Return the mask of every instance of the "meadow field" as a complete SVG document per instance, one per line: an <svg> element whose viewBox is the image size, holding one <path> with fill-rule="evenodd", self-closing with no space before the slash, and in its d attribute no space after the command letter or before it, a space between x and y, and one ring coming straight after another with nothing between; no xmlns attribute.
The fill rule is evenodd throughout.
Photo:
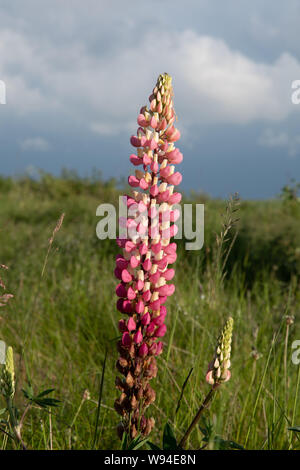
<svg viewBox="0 0 300 470"><path fill-rule="evenodd" d="M191 437L188 448L300 449L300 433L288 429L300 425L300 402L299 398L300 366L292 362L293 342L300 339L300 298L299 285L300 263L300 202L286 189L280 198L263 201L226 201L212 199L203 194L185 195L185 202L205 203L205 243L201 251L184 251L184 240L178 243L178 257L176 263L176 292L168 301L167 334L163 339L166 348L158 360L158 376L151 382L158 398L148 410L148 416L154 416L156 425L150 437L154 444L161 446L163 426L169 421L179 439L189 425L209 387L205 380L207 366L213 356L216 340L224 322L230 314L234 320L232 352L231 380L220 386L200 425ZM118 394L115 386L119 313L116 308L114 265L119 248L114 240L100 241L96 235L96 208L101 202L117 204L122 188L113 181L102 181L100 177L81 179L71 173L65 173L59 179L44 173L38 182L26 177L16 179L0 177L0 262L10 267L1 275L12 298L0 311L0 339L13 347L16 373L16 394L15 403L21 416L28 402L22 389L35 396L47 389L56 389L47 396L60 400L57 407L42 407L32 401L27 407L22 432L23 439L29 449L120 449L120 442L115 431L119 418L114 409L114 401ZM106 351L107 355L97 433L95 429L103 365ZM5 433L0 433L0 447L9 448L19 447ZM64 213L64 219L51 244L49 240L60 217ZM177 408L183 385L192 368L180 404ZM223 241L224 226L229 231ZM5 423L1 421L0 428L6 430Z"/></svg>

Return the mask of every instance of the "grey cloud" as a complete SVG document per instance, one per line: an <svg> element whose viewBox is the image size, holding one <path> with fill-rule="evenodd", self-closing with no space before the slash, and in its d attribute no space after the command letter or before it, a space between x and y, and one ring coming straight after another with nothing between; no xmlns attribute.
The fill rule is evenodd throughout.
<svg viewBox="0 0 300 470"><path fill-rule="evenodd" d="M48 142L44 138L37 136L38 137L33 137L24 139L20 144L20 147L22 151L32 151L45 152L49 150L50 146Z"/></svg>
<svg viewBox="0 0 300 470"><path fill-rule="evenodd" d="M292 157L296 156L296 155L300 154L300 135L292 135L285 131L277 131L271 128L266 128L258 140L258 143L262 146L269 148L273 148L276 149L280 148L287 151L288 155Z"/></svg>
<svg viewBox="0 0 300 470"><path fill-rule="evenodd" d="M199 135L209 128L211 141L207 138L202 151L216 156L219 160L228 158L216 144L213 137L222 128L224 139L229 129L242 136L245 148L248 144L247 136L251 135L250 126L257 125L260 129L269 127L290 136L297 136L297 130L290 130L291 123L298 121L300 108L291 104L291 82L300 77L300 51L298 39L299 1L292 0L287 3L255 0L250 3L245 0L220 2L215 0L191 0L187 2L155 0L151 2L130 1L66 0L13 0L2 0L0 8L0 78L7 84L7 105L1 107L1 121L7 147L12 149L7 168L24 161L39 165L38 152L33 152L32 161L28 152L22 152L21 159L13 146L33 136L41 136L52 145L47 154L49 168L56 170L64 162L82 168L97 161L97 148L109 149L111 158L106 160L105 172L113 174L121 167L121 160L113 159L113 153L120 155L121 142L128 141L128 134L135 132L137 111L146 101L158 74L165 71L174 75L175 103L183 138L181 142L190 153L190 161L195 160L193 151L199 143ZM255 151L263 155L276 148L258 143L254 135ZM247 158L242 146L237 150L245 162ZM282 144L282 153L292 151ZM232 144L226 148L230 154ZM82 151L86 158L81 160ZM237 176L240 170L235 166Z"/></svg>
<svg viewBox="0 0 300 470"><path fill-rule="evenodd" d="M57 50L55 46L41 47L31 40L11 31L0 31L0 61L11 97L11 105L16 113L24 114L32 112L58 110L81 123L84 128L90 129L94 122L105 121L105 132L115 133L113 127L117 129L127 128L126 123L128 119L132 121L136 111L136 103L143 103L145 90L150 90L158 73L166 69L175 77L176 101L185 122L199 124L206 122L246 123L258 119L275 120L283 120L292 112L296 111L292 104L288 93L293 79L300 74L300 63L293 57L286 53L282 55L272 64L257 63L236 50L230 49L223 40L207 36L201 36L192 31L184 31L180 34L160 33L160 39L164 53L159 55L154 45L157 37L157 32L148 33L134 46L122 48L114 54L103 57L91 55L84 45L76 42ZM19 68L18 73L13 70L14 64Z"/></svg>

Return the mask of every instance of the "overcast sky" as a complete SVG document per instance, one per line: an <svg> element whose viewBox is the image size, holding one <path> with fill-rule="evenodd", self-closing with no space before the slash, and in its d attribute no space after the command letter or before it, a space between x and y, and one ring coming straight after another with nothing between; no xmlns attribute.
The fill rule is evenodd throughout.
<svg viewBox="0 0 300 470"><path fill-rule="evenodd" d="M89 175L93 168L100 169L105 177L127 177L131 169L129 161L131 150L128 137L136 131L136 117L141 106L146 104L159 73L167 72L173 76L175 106L182 137L178 144L185 157L181 167L184 190L192 189L223 197L238 190L242 198L266 198L278 195L282 186L292 178L300 179L300 105L291 104L292 82L300 78L300 44L299 40L300 0L278 1L246 0L185 0L134 1L72 0L2 0L0 8L0 78L6 85L6 105L0 104L0 174L19 174L39 168L58 174L62 167L76 169L83 175Z"/></svg>

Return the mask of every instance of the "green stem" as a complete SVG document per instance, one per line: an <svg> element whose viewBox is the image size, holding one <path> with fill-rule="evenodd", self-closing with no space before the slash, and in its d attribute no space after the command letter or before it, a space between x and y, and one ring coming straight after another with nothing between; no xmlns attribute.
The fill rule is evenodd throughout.
<svg viewBox="0 0 300 470"><path fill-rule="evenodd" d="M242 410L239 421L238 433L237 434L236 441L239 442L239 439L242 427L244 423L244 419L245 413L249 400L250 396L252 392L252 388L255 380L256 374L256 361L254 358L252 375L250 384L248 388L248 392L245 400L244 401L243 409Z"/></svg>
<svg viewBox="0 0 300 470"><path fill-rule="evenodd" d="M195 427L198 423L202 414L202 413L209 405L214 394L216 390L217 389L212 387L209 392L205 398L198 411L192 422L178 445L182 448L184 448L187 440Z"/></svg>
<svg viewBox="0 0 300 470"><path fill-rule="evenodd" d="M70 428L72 428L73 427L78 416L81 410L83 404L85 400L85 398L82 398L82 399L78 408L75 414L71 424L70 423Z"/></svg>
<svg viewBox="0 0 300 470"><path fill-rule="evenodd" d="M249 424L245 441L244 446L245 448L247 445L248 441L252 427L257 408L263 385L265 379L269 364L272 352L277 339L281 328L281 325L280 327L277 332L277 333L273 338L269 352L266 362L262 377L259 385L252 413Z"/></svg>
<svg viewBox="0 0 300 470"><path fill-rule="evenodd" d="M287 413L288 399L288 385L287 366L287 360L288 344L289 330L289 326L287 323L286 330L285 340L284 349L284 376L285 396L285 413Z"/></svg>
<svg viewBox="0 0 300 470"><path fill-rule="evenodd" d="M27 448L23 440L22 441L20 426L17 421L15 417L15 415L13 407L13 403L11 398L7 398L7 407L9 414L11 423L11 427L16 440L17 441L18 441L21 446L23 450L27 450Z"/></svg>
<svg viewBox="0 0 300 470"><path fill-rule="evenodd" d="M298 365L298 369L297 378L296 388L294 402L292 418L291 426L294 426L295 422L297 406L298 395L300 382L300 365ZM292 447L292 442L293 436L291 432L291 435L289 445L289 451Z"/></svg>

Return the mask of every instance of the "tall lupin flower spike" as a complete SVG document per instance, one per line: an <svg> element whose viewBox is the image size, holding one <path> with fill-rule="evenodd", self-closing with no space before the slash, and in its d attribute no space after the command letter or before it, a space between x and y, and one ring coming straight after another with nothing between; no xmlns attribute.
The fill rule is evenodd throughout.
<svg viewBox="0 0 300 470"><path fill-rule="evenodd" d="M150 106L141 108L137 121L139 126L136 136L130 137L131 144L138 150L129 157L133 166L142 166L142 170L137 169L128 179L129 185L134 188L131 196L125 196L124 201L128 208L129 216L125 221L128 232L127 238L118 238L118 245L123 249L121 254L117 256L115 274L120 281L116 289L119 299L116 306L120 312L127 315L127 319L121 319L118 325L123 337L118 343L119 358L117 362L117 369L125 378L116 377L116 385L122 394L115 402L115 408L122 418L118 431L120 437L126 432L132 440L139 432L143 437L150 433L154 425L154 418L145 418L145 409L155 401L155 392L148 382L157 374L156 356L162 353L163 345L160 340L166 333L165 319L167 312L165 305L166 299L174 293L175 285L166 283L174 277L175 271L167 266L176 261L176 243L170 243L170 239L176 234L177 225L171 225L179 216L179 211L172 207L181 201L181 194L174 191L174 186L180 184L182 178L180 173L175 171L174 164L181 163L183 156L173 143L180 138L180 133L174 126L176 116L173 106L172 78L167 74L159 75L155 88L149 98Z"/></svg>
<svg viewBox="0 0 300 470"><path fill-rule="evenodd" d="M218 339L214 357L208 367L208 371L206 376L206 380L212 387L205 398L191 424L181 440L179 446L183 449L191 433L199 421L203 411L208 408L215 392L221 384L228 381L231 375L229 370L230 364L231 343L232 339L233 323L232 317L229 317L223 328L223 329Z"/></svg>

